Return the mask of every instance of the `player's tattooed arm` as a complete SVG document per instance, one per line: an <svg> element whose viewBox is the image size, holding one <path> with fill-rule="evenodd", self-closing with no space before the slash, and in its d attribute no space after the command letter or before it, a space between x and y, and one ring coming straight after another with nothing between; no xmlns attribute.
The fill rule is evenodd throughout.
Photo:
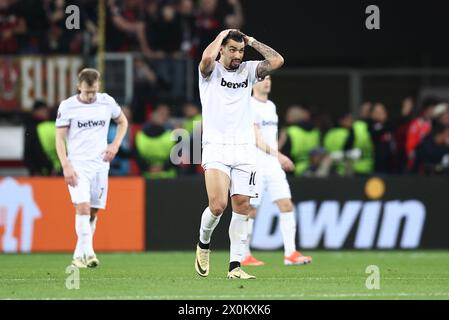
<svg viewBox="0 0 449 320"><path fill-rule="evenodd" d="M260 53L265 59L258 65L257 70L257 75L259 79L264 79L268 75L269 75L275 70L280 68L284 64L284 60L282 56L276 51L270 47L259 41L258 41L251 37L245 36L246 43L252 47Z"/></svg>

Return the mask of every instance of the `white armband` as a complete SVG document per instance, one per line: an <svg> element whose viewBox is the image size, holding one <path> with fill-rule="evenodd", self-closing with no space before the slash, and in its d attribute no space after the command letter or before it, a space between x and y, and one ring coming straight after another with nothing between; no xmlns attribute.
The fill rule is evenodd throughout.
<svg viewBox="0 0 449 320"><path fill-rule="evenodd" d="M252 44L257 40L253 37L249 37L248 41L248 45L251 46L252 46Z"/></svg>

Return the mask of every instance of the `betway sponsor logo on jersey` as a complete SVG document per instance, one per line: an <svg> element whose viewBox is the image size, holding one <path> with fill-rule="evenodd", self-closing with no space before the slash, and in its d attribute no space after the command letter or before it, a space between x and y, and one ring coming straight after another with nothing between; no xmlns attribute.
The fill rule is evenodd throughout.
<svg viewBox="0 0 449 320"><path fill-rule="evenodd" d="M223 77L221 81L221 86L230 88L234 89L243 88L247 88L248 86L248 78L244 81L240 83L227 82Z"/></svg>
<svg viewBox="0 0 449 320"><path fill-rule="evenodd" d="M104 127L106 123L106 121L102 120L94 121L96 120L90 120L88 121L78 121L78 128L93 128L99 126Z"/></svg>
<svg viewBox="0 0 449 320"><path fill-rule="evenodd" d="M262 126L277 126L278 124L278 122L276 121L264 121L263 119L262 124Z"/></svg>

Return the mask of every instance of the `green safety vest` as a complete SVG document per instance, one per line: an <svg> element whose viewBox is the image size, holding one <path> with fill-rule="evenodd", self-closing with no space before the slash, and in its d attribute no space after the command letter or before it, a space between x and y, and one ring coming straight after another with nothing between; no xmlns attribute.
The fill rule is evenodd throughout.
<svg viewBox="0 0 449 320"><path fill-rule="evenodd" d="M166 161L170 159L170 153L175 141L172 141L172 131L167 131L161 135L156 137L151 137L147 136L144 132L140 131L136 135L135 142L136 148L140 156L146 161L152 164L163 165ZM171 168L157 173L152 173L148 172L144 173L145 177L153 179L164 178L176 178L176 172L175 168Z"/></svg>
<svg viewBox="0 0 449 320"><path fill-rule="evenodd" d="M186 120L183 126L185 130L186 130L190 133L188 134L192 134L194 126L194 124L198 125L198 122L202 121L202 117L201 114L200 114L193 116L193 117Z"/></svg>
<svg viewBox="0 0 449 320"><path fill-rule="evenodd" d="M287 135L289 136L291 143L291 149L290 153L293 161L295 164L295 169L294 173L296 176L300 175L309 167L310 159L309 155L310 151L320 146L320 132L317 128L310 131L305 130L298 126L291 126L287 128Z"/></svg>
<svg viewBox="0 0 449 320"><path fill-rule="evenodd" d="M354 172L362 174L371 174L374 168L373 149L373 145L370 133L366 122L358 120L353 123L354 133L354 147L360 149L362 153L361 158L353 162L353 168Z"/></svg>
<svg viewBox="0 0 449 320"><path fill-rule="evenodd" d="M356 121L353 123L354 135L354 143L353 147L361 150L362 154L360 159L356 160L352 163L353 172L360 174L368 174L372 172L374 163L373 156L373 149L371 137L369 133L367 124L363 121ZM324 147L329 152L342 151L349 135L349 130L345 128L333 128L328 131L324 139ZM337 166L337 172L343 176L345 173L345 164L340 162Z"/></svg>
<svg viewBox="0 0 449 320"><path fill-rule="evenodd" d="M326 134L324 138L323 144L325 149L329 152L343 151L346 142L349 136L349 129L340 127L338 128L333 128L329 130ZM337 164L337 170L338 174L343 175L345 174L345 165L342 161Z"/></svg>
<svg viewBox="0 0 449 320"><path fill-rule="evenodd" d="M55 138L56 134L56 130L55 121L45 121L37 124L37 134L43 150L52 163L54 171L61 172L61 165L57 154Z"/></svg>

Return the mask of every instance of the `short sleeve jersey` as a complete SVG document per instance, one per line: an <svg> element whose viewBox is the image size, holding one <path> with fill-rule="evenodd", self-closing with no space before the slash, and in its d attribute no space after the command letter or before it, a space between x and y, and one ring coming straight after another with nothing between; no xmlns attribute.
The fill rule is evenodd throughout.
<svg viewBox="0 0 449 320"><path fill-rule="evenodd" d="M256 69L260 61L250 61L242 62L237 70L227 70L222 64L217 61L211 74L205 79L199 71L199 88L202 107L203 129L203 144L211 143L218 144L255 144L255 139L253 118L250 103L250 99L253 85L257 82Z"/></svg>
<svg viewBox="0 0 449 320"><path fill-rule="evenodd" d="M263 141L275 150L278 150L278 116L276 110L276 105L270 100L263 102L252 97L251 98L251 105L254 118L254 123L259 127L259 131ZM273 157L260 150L258 148L258 156L269 157Z"/></svg>
<svg viewBox="0 0 449 320"><path fill-rule="evenodd" d="M68 127L67 144L68 160L77 166L82 166L86 169L100 170L109 169L109 162L103 161L104 152L107 146L107 136L111 118L116 120L121 114L121 108L112 97L105 93L97 93L95 101L91 103L85 103L81 101L77 95L71 97L61 102L58 110L56 122L56 127Z"/></svg>

